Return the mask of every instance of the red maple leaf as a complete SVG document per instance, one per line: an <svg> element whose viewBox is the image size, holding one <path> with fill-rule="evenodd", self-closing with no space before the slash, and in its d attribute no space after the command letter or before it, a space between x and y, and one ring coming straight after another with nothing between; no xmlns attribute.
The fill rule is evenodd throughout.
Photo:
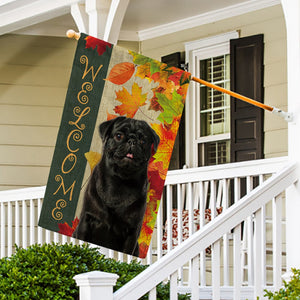
<svg viewBox="0 0 300 300"><path fill-rule="evenodd" d="M92 48L93 50L97 48L98 55L101 56L106 50L107 45L110 49L112 46L112 44L106 42L91 36L88 36L85 38L86 42L86 48Z"/></svg>
<svg viewBox="0 0 300 300"><path fill-rule="evenodd" d="M185 72L182 70L178 70L179 71L175 73L171 75L170 75L168 79L173 81L176 84L174 85L179 85L180 83L180 78L181 80L182 74Z"/></svg>
<svg viewBox="0 0 300 300"><path fill-rule="evenodd" d="M79 222L79 219L76 217L72 222L72 226L71 228L67 222L64 223L60 223L58 224L59 228L59 232L57 233L63 234L68 236L72 236L72 235L76 228Z"/></svg>

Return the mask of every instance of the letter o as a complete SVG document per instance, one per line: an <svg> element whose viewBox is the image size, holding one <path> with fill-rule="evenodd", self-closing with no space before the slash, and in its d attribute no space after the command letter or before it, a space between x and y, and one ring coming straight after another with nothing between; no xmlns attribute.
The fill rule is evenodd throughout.
<svg viewBox="0 0 300 300"><path fill-rule="evenodd" d="M61 168L62 173L67 174L71 172L75 166L77 161L77 158L75 154L71 153L69 153L65 158L62 163ZM65 163L67 159L72 162L73 162L73 164L69 170L65 171L64 168Z"/></svg>

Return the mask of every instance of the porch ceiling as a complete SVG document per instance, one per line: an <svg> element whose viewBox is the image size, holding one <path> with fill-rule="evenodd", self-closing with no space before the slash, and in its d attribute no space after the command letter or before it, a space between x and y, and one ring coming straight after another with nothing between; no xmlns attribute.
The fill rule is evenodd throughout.
<svg viewBox="0 0 300 300"><path fill-rule="evenodd" d="M251 11L279 4L281 0L213 0L209 1L205 0L151 0L130 0L122 25L120 35L120 39L127 40L143 40L182 29L191 28L203 24L212 22ZM72 3L80 3L84 4L85 0L1 0L0 5L0 34L12 32L24 34L50 35L57 36L64 36L67 29L77 29L70 12Z"/></svg>

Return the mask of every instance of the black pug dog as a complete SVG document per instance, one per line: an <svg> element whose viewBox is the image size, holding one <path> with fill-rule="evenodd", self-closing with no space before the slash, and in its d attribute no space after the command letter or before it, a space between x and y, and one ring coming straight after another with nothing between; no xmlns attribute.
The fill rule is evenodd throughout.
<svg viewBox="0 0 300 300"><path fill-rule="evenodd" d="M144 121L132 119L124 117L117 117L117 118L104 122L99 126L100 136L103 142L103 148L102 159L95 167L89 181L85 192L83 206L79 223L73 234L73 237L116 250L137 256L139 252L137 240L140 234L143 219L146 207L146 203L148 184L147 173L149 160L152 154L155 153L160 140L158 136L152 128Z"/></svg>

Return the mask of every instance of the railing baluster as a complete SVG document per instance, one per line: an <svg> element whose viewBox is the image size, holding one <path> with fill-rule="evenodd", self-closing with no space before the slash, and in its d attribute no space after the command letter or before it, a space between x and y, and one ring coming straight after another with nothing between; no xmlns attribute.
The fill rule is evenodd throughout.
<svg viewBox="0 0 300 300"><path fill-rule="evenodd" d="M210 183L210 200L209 206L211 209L211 219L213 220L215 218L216 214L216 182L215 180L211 180Z"/></svg>
<svg viewBox="0 0 300 300"><path fill-rule="evenodd" d="M22 203L22 246L23 248L27 248L27 205L26 200L23 200Z"/></svg>
<svg viewBox="0 0 300 300"><path fill-rule="evenodd" d="M178 299L177 288L177 271L172 274L171 273L170 280L170 300L176 300Z"/></svg>
<svg viewBox="0 0 300 300"><path fill-rule="evenodd" d="M247 251L248 271L248 284L253 286L254 282L254 276L253 272L254 264L253 259L254 261L253 252L254 251L253 244L253 222L252 215L250 215L247 219L247 226L246 230L247 238ZM247 195L253 188L253 179L251 176L247 176L246 181L246 185Z"/></svg>
<svg viewBox="0 0 300 300"><path fill-rule="evenodd" d="M234 177L234 202L236 203L240 198L241 193L240 182L240 178L236 177Z"/></svg>
<svg viewBox="0 0 300 300"><path fill-rule="evenodd" d="M12 231L12 217L13 219L12 212L12 202L9 201L7 204L8 205L7 212L7 256L11 256L12 252L13 243L12 238L13 238Z"/></svg>
<svg viewBox="0 0 300 300"><path fill-rule="evenodd" d="M233 239L233 263L234 271L233 269L234 274L233 283L233 299L236 300L240 300L241 298L241 292L242 276L241 272L244 270L242 270L241 261L241 223L234 228Z"/></svg>
<svg viewBox="0 0 300 300"><path fill-rule="evenodd" d="M173 247L172 246L172 187L171 185L167 185L166 188L166 192L167 210L167 251L169 252L171 251Z"/></svg>
<svg viewBox="0 0 300 300"><path fill-rule="evenodd" d="M20 210L19 201L15 201L15 244L18 246L20 246Z"/></svg>
<svg viewBox="0 0 300 300"><path fill-rule="evenodd" d="M43 231L42 227L38 226L37 232L38 230L38 236L37 234L38 238L38 244L42 244L43 242ZM38 213L38 218L40 215L42 204L42 200L43 199L39 198L37 199L38 203L37 205L38 205L37 209Z"/></svg>
<svg viewBox="0 0 300 300"><path fill-rule="evenodd" d="M261 271L262 273L261 278L262 282L262 286L266 286L266 224L265 219L266 221L266 207L264 204L261 209L261 218L262 234L261 239L262 257L262 266Z"/></svg>
<svg viewBox="0 0 300 300"><path fill-rule="evenodd" d="M224 286L229 286L229 242L228 233L226 233L223 237L223 258L224 264L223 268ZM222 179L222 201L221 205L222 207L225 212L229 205L228 200L228 192L227 194L228 188L227 181L226 179Z"/></svg>
<svg viewBox="0 0 300 300"><path fill-rule="evenodd" d="M34 200L32 199L30 199L30 245L33 245L35 242L35 215Z"/></svg>
<svg viewBox="0 0 300 300"><path fill-rule="evenodd" d="M51 231L47 230L46 230L45 234L46 238L46 243L51 243Z"/></svg>
<svg viewBox="0 0 300 300"><path fill-rule="evenodd" d="M156 296L156 287L155 287L149 291L148 299L151 300L156 300L157 299Z"/></svg>
<svg viewBox="0 0 300 300"><path fill-rule="evenodd" d="M263 259L262 246L262 210L260 209L255 213L255 217L254 242L254 250L255 248L254 257L254 299L263 297L262 275L262 263Z"/></svg>
<svg viewBox="0 0 300 300"><path fill-rule="evenodd" d="M199 255L196 255L191 261L191 278L190 282L191 288L191 300L199 300Z"/></svg>
<svg viewBox="0 0 300 300"><path fill-rule="evenodd" d="M273 216L273 271L273 277L274 289L277 290L281 287L282 263L281 257L282 255L282 195L280 194L272 200Z"/></svg>
<svg viewBox="0 0 300 300"><path fill-rule="evenodd" d="M193 207L192 188L192 183L190 182L188 182L187 187L187 205L189 219L188 222L189 237L190 236L192 235L194 231L193 211ZM191 285L192 276L192 272L191 261L189 261L189 282Z"/></svg>
<svg viewBox="0 0 300 300"><path fill-rule="evenodd" d="M203 227L205 223L205 201L206 203L205 194L204 182L200 180L199 185L199 194L200 200L199 198L200 204L199 202L200 214L200 228L204 228ZM206 271L205 273L206 267L206 252L205 250L200 252L200 282L201 286L205 286L206 284Z"/></svg>
<svg viewBox="0 0 300 300"><path fill-rule="evenodd" d="M124 254L120 252L118 252L118 261L123 262L124 260Z"/></svg>
<svg viewBox="0 0 300 300"><path fill-rule="evenodd" d="M178 244L181 244L182 240L182 200L183 202L182 196L182 192L181 185L179 184L177 184L177 207L178 225L177 232ZM183 267L181 267L178 271L179 280L179 284L182 285L183 285Z"/></svg>
<svg viewBox="0 0 300 300"><path fill-rule="evenodd" d="M1 219L0 223L1 229L0 231L1 235L1 250L0 252L1 258L5 257L5 237L6 239L5 230L5 207L4 202L1 202L1 207L0 205L1 213Z"/></svg>
<svg viewBox="0 0 300 300"><path fill-rule="evenodd" d="M220 241L216 241L212 246L212 287L213 299L215 300L219 300L221 296L220 293Z"/></svg>
<svg viewBox="0 0 300 300"><path fill-rule="evenodd" d="M189 236L191 236L194 232L194 218L193 201L193 197L192 184L190 181L187 185L187 202L188 206L189 222Z"/></svg>

